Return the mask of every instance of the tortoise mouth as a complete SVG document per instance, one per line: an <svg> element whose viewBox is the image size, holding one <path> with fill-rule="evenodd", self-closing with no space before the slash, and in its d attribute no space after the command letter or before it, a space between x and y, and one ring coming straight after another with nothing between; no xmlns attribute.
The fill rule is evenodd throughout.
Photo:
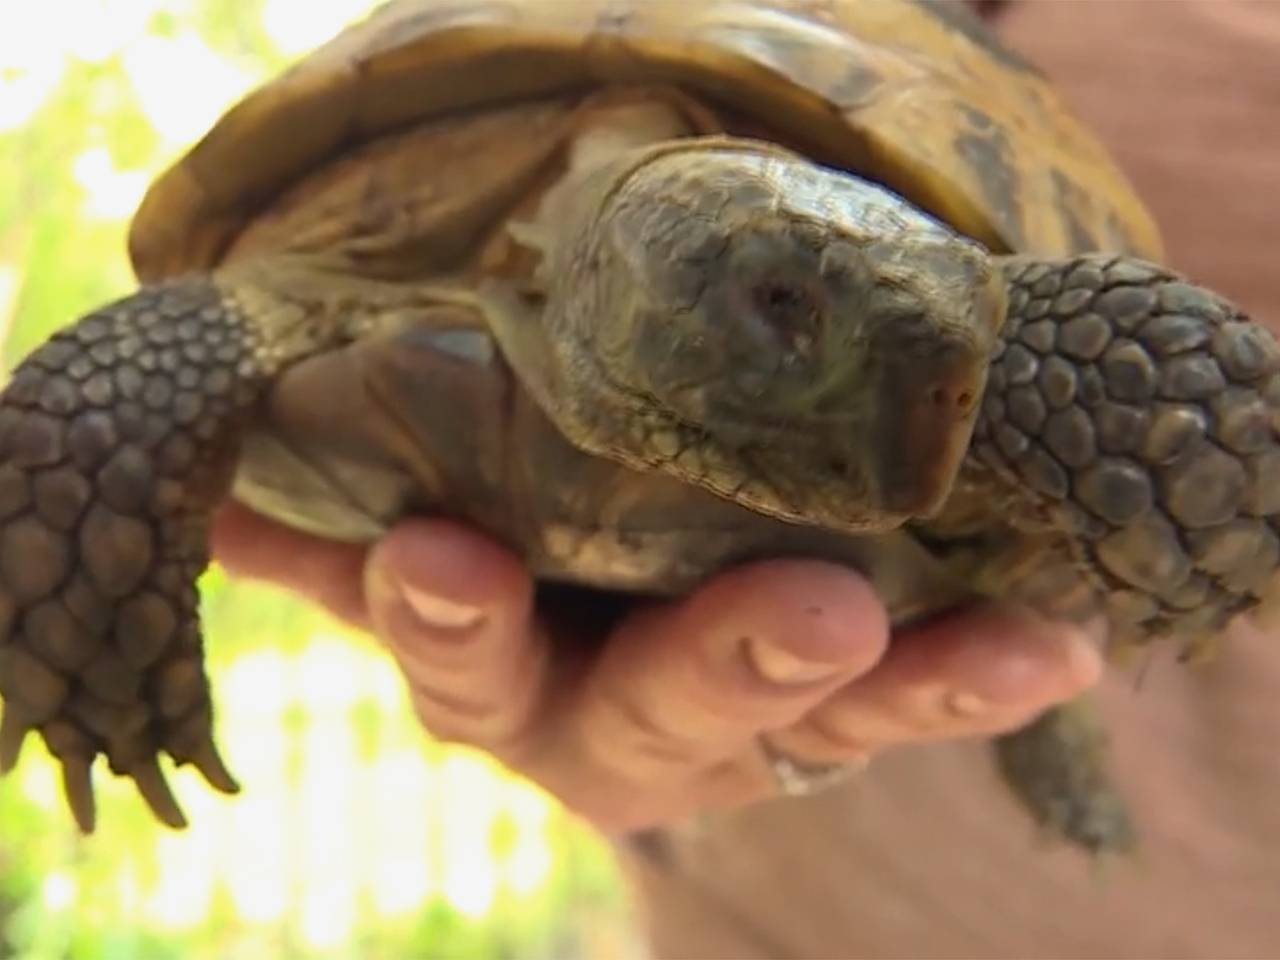
<svg viewBox="0 0 1280 960"><path fill-rule="evenodd" d="M736 503L756 513L791 522L856 533L879 532L899 527L913 514L886 508L871 471L872 463L859 451L869 443L865 435L870 425L859 427L838 419L762 417L718 417L714 426L688 419L651 394L620 388L607 402L615 408L622 397L627 430L616 432L611 441L595 450L634 469L655 470ZM863 438L862 444L850 444L850 435Z"/></svg>
<svg viewBox="0 0 1280 960"><path fill-rule="evenodd" d="M827 391L835 403L809 402L782 409L763 399L747 407L739 390L725 389L725 381L695 382L660 392L622 381L600 354L587 354L579 371L591 369L594 386L587 407L594 411L593 447L602 454L634 468L659 471L760 513L792 522L858 533L885 531L936 513L945 504L970 442L986 378L989 331L964 328L921 334L907 323L882 327L879 346L869 353L879 362L848 365L842 389Z"/></svg>
<svg viewBox="0 0 1280 960"><path fill-rule="evenodd" d="M916 349L887 350L876 393L876 422L867 439L875 497L886 511L918 517L932 516L944 506L970 443L987 377L985 354L971 337L963 334L948 338L936 338Z"/></svg>

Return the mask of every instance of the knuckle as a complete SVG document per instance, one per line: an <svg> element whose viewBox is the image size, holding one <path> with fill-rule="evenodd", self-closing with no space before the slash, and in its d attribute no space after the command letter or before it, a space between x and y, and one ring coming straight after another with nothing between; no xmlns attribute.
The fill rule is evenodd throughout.
<svg viewBox="0 0 1280 960"><path fill-rule="evenodd" d="M875 745L873 739L859 732L857 722L835 710L823 710L809 715L795 730L796 747L815 760L829 761L865 757Z"/></svg>
<svg viewBox="0 0 1280 960"><path fill-rule="evenodd" d="M404 677L416 715L434 738L481 748L510 763L520 756L543 718L545 680L548 663L548 648L538 643L517 650L509 657L494 657L492 651L479 657L475 643L469 642L439 650L440 645L396 650L396 657Z"/></svg>
<svg viewBox="0 0 1280 960"><path fill-rule="evenodd" d="M410 682L411 701L416 714L432 737L443 742L456 743L493 749L516 739L522 731L522 716L514 712L507 706L486 698L474 698L441 689L417 679Z"/></svg>
<svg viewBox="0 0 1280 960"><path fill-rule="evenodd" d="M644 776L674 769L697 768L707 763L706 746L695 737L674 729L668 718L649 704L624 694L608 697L603 704L607 714L598 728L599 734L591 739L595 746L596 760L604 766L631 777Z"/></svg>

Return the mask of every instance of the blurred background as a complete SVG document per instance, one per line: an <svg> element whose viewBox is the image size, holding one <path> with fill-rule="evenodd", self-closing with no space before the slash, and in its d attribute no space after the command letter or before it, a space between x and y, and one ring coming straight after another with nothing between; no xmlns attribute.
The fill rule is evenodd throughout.
<svg viewBox="0 0 1280 960"><path fill-rule="evenodd" d="M632 952L623 897L607 848L533 787L510 777L480 754L433 744L418 730L392 662L373 644L268 588L231 585L215 569L204 580L206 634L223 753L247 790L239 799L221 799L188 772L167 770L193 826L183 834L157 827L132 788L99 769L99 832L88 840L75 833L62 801L55 765L31 738L16 774L0 782L0 959L45 960L200 958L385 958L612 957ZM235 98L376 5L373 0L0 0L0 316L5 370L56 327L133 286L125 251L125 226L150 179L207 129Z"/></svg>

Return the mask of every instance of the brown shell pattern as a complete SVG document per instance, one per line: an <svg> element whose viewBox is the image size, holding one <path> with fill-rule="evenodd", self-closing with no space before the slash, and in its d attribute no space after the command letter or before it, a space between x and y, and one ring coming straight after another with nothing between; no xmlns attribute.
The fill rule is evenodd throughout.
<svg viewBox="0 0 1280 960"><path fill-rule="evenodd" d="M1069 113L1046 80L996 43L956 4L911 0L500 0L394 0L237 105L150 190L135 220L129 242L137 272L146 281L213 264L260 208L305 173L351 147L433 117L610 85L671 83L711 103L757 118L781 140L826 162L877 178L998 251L1066 253L1097 249L1160 257L1160 239L1146 210L1104 149Z"/></svg>

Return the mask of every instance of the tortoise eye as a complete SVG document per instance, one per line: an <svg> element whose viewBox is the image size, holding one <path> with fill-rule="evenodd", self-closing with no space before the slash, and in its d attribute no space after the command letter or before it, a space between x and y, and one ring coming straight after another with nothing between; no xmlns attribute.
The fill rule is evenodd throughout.
<svg viewBox="0 0 1280 960"><path fill-rule="evenodd" d="M809 299L806 292L796 287L777 282L770 282L760 286L755 290L757 304L767 311L791 311L805 306Z"/></svg>
<svg viewBox="0 0 1280 960"><path fill-rule="evenodd" d="M751 291L751 301L757 317L765 323L789 350L804 352L810 348L816 336L819 319L819 306L813 294L803 286L779 280L769 280L759 284Z"/></svg>

